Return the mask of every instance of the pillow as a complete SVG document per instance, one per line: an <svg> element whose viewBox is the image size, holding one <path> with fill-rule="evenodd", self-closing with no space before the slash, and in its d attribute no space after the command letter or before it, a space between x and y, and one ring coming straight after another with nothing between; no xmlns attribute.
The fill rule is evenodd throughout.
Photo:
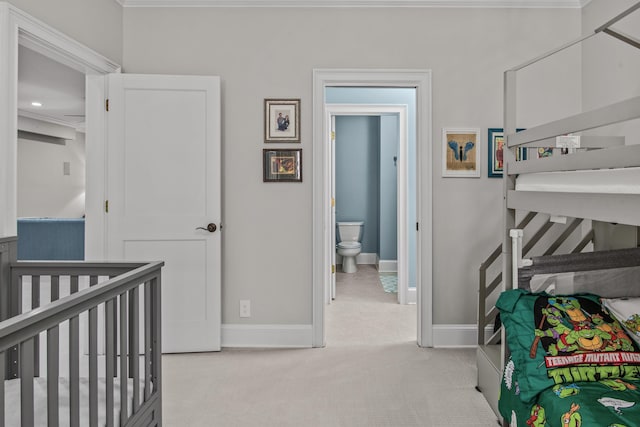
<svg viewBox="0 0 640 427"><path fill-rule="evenodd" d="M530 401L540 392L554 385L582 381L595 381L608 378L640 379L640 355L635 344L624 331L620 324L607 313L594 295L554 296L543 293L536 294L519 289L502 292L496 303L503 323L520 390L520 399L524 402Z"/></svg>
<svg viewBox="0 0 640 427"><path fill-rule="evenodd" d="M613 316L618 319L629 335L639 346L640 344L640 298L602 299L603 303Z"/></svg>

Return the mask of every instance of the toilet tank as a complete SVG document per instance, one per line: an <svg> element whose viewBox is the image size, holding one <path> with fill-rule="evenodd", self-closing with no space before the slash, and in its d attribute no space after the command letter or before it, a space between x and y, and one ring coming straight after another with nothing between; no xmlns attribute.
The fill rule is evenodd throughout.
<svg viewBox="0 0 640 427"><path fill-rule="evenodd" d="M362 234L362 230L364 223L363 221L354 221L350 222L337 222L338 236L339 241L344 242L350 241L355 242L359 242Z"/></svg>

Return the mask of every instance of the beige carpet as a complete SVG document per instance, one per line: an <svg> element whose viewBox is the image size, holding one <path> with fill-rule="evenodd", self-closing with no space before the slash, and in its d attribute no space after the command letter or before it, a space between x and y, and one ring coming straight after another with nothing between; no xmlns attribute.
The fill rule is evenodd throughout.
<svg viewBox="0 0 640 427"><path fill-rule="evenodd" d="M482 395L475 391L476 375L474 349L421 349L415 344L416 330L415 306L401 306L396 303L396 294L386 294L378 282L377 273L371 266L360 266L359 272L352 275L338 273L337 298L326 310L327 347L322 349L253 350L225 349L219 353L183 355L167 355L163 357L164 388L164 426L357 426L497 426L496 419Z"/></svg>

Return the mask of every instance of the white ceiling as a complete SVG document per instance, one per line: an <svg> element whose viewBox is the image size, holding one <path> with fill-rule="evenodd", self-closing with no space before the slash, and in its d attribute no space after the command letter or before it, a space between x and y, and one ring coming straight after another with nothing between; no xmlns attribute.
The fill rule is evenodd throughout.
<svg viewBox="0 0 640 427"><path fill-rule="evenodd" d="M50 59L32 50L19 45L18 70L18 107L19 115L54 123L70 126L81 130L84 126L85 116L85 75L75 70ZM30 104L35 101L42 103L42 107L35 107Z"/></svg>

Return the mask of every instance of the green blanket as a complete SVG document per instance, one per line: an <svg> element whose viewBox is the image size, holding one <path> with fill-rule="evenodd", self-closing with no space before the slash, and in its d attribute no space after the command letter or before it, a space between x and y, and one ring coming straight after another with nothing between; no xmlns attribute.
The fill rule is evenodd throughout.
<svg viewBox="0 0 640 427"><path fill-rule="evenodd" d="M513 369L513 360L506 365L501 388L499 407L501 414L512 426L523 427L577 427L586 426L609 427L640 427L640 382L615 379L592 382L567 383L554 386L543 391L532 401L524 402L520 399L517 375Z"/></svg>

